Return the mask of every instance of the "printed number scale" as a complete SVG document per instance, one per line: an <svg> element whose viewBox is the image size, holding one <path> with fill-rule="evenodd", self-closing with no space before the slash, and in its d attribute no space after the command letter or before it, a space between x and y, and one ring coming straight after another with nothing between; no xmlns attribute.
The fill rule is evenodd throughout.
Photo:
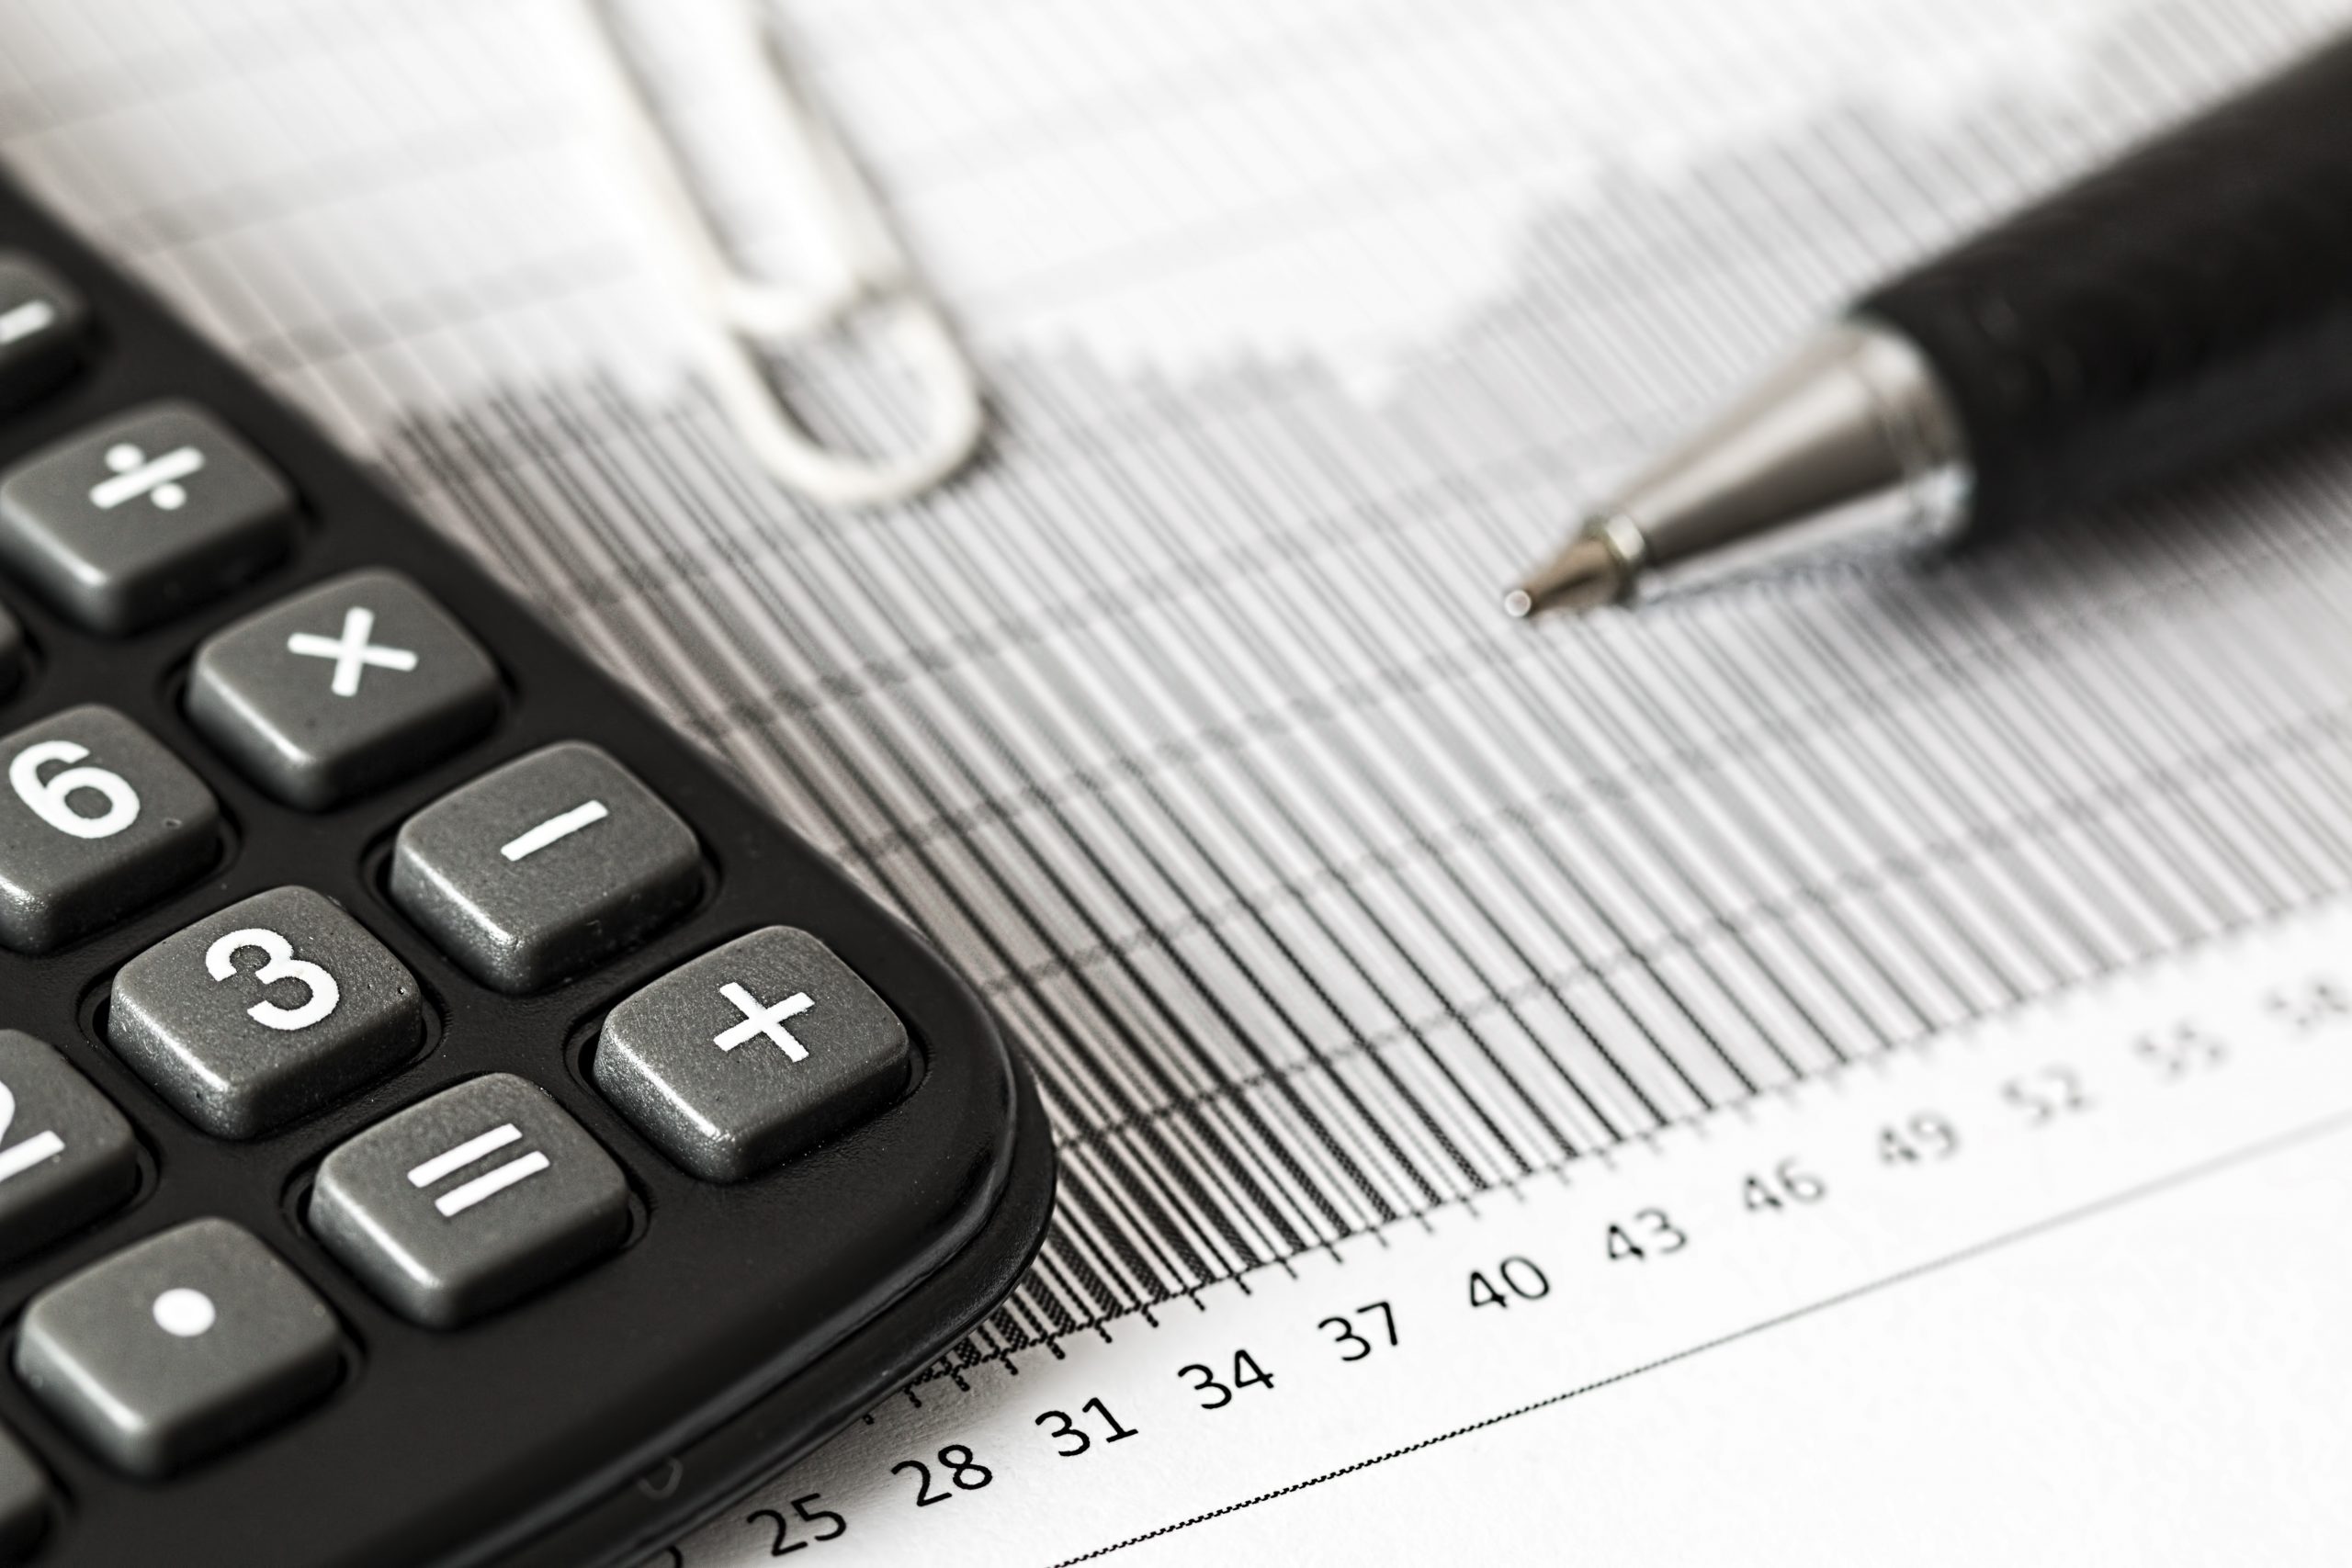
<svg viewBox="0 0 2352 1568"><path fill-rule="evenodd" d="M978 999L935 954L239 371L12 192L0 188L0 1560L96 1564L604 1563L638 1556L808 1448L951 1343L1010 1287L1041 1235L1053 1177L1036 1095Z"/></svg>

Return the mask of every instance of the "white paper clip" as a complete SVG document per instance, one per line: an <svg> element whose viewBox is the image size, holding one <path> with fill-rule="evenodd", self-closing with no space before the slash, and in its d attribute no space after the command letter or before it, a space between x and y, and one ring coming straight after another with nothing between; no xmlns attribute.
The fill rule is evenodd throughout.
<svg viewBox="0 0 2352 1568"><path fill-rule="evenodd" d="M797 289L743 275L693 186L686 167L628 54L607 0L579 0L616 128L626 140L695 317L697 358L724 412L756 457L785 485L822 504L880 504L912 498L946 480L970 458L982 434L984 415L977 372L928 288L911 266L864 174L826 114L798 83L774 28L744 0L731 0L765 78L764 105L818 243L830 249L832 277ZM924 434L906 450L872 456L836 450L819 444L786 407L765 374L759 349L808 341L842 327L854 312L881 311L880 326L922 389Z"/></svg>

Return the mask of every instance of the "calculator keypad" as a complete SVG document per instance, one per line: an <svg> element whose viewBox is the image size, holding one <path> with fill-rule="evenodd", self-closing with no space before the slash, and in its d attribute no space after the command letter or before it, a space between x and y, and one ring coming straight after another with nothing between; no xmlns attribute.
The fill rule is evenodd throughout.
<svg viewBox="0 0 2352 1568"><path fill-rule="evenodd" d="M130 1125L110 1101L49 1044L19 1031L0 1029L0 1262L9 1262L119 1205L130 1197L137 1182L136 1145Z"/></svg>
<svg viewBox="0 0 2352 1568"><path fill-rule="evenodd" d="M603 1026L591 1066L592 1077L637 1128L682 1168L709 1181L739 1181L772 1168L881 1109L905 1087L911 1056L908 1033L901 1021L849 966L807 931L775 926L738 939L652 982L614 1009Z"/></svg>
<svg viewBox="0 0 2352 1568"><path fill-rule="evenodd" d="M274 469L209 414L189 402L156 402L53 444L0 476L0 557L61 611L89 630L113 635L133 633L215 597L286 554L296 534L292 493Z"/></svg>
<svg viewBox="0 0 2352 1568"><path fill-rule="evenodd" d="M499 1512L548 1525L523 1550L564 1563L717 1504L719 1478L789 1459L838 1423L841 1388L882 1386L1003 1285L1042 1237L1052 1180L1043 1115L978 997L850 881L713 772L308 432L55 234L56 268L0 248L0 1304L12 1317L0 1395L0 1562L275 1562L288 1549L339 1562L471 1561L498 1546ZM676 1433L675 1494L626 1483L583 1505L579 1475L628 1476ZM0 238L44 231L0 178ZM886 1137L850 1134L894 1105Z"/></svg>
<svg viewBox="0 0 2352 1568"><path fill-rule="evenodd" d="M617 1247L628 1229L627 1186L619 1168L543 1089L516 1076L497 1073L458 1084L371 1127L332 1152L320 1169L309 1209L309 1223L329 1249L394 1310L413 1321L437 1328L452 1328L534 1292Z"/></svg>
<svg viewBox="0 0 2352 1568"><path fill-rule="evenodd" d="M88 311L80 295L50 267L21 253L0 253L0 408L16 408L48 389L72 369L88 325Z"/></svg>
<svg viewBox="0 0 2352 1568"><path fill-rule="evenodd" d="M394 571L365 570L323 582L234 624L203 643L192 667L187 701L187 716L248 777L278 800L307 809L326 809L428 766L477 737L496 715L498 675L486 652L453 618L413 582Z"/></svg>
<svg viewBox="0 0 2352 1568"><path fill-rule="evenodd" d="M220 812L210 790L169 750L125 716L110 707L89 704L50 716L0 739L0 943L19 952L46 953L122 918L192 879L216 854Z"/></svg>
<svg viewBox="0 0 2352 1568"><path fill-rule="evenodd" d="M105 1025L109 1044L165 1100L198 1127L222 1138L252 1138L341 1097L396 1066L417 1047L424 1021L421 992L414 976L380 942L331 900L307 888L288 886L251 897L183 930L132 959L117 975Z"/></svg>
<svg viewBox="0 0 2352 1568"><path fill-rule="evenodd" d="M411 818L398 835L389 878L392 899L476 979L508 994L538 990L631 946L680 914L698 895L702 861L694 833L660 798L605 752L591 745L567 741L527 754L455 791Z"/></svg>
<svg viewBox="0 0 2352 1568"><path fill-rule="evenodd" d="M57 1418L117 1469L148 1480L167 1476L289 1416L325 1393L340 1375L340 1333L328 1307L291 1268L248 1231L226 1220L206 1217L138 1242L43 1291L26 1309L14 1354L17 1372Z"/></svg>

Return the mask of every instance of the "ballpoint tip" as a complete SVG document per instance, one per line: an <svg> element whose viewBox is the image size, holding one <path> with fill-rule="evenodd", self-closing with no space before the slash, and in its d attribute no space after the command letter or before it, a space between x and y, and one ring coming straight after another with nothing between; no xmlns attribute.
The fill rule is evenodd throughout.
<svg viewBox="0 0 2352 1568"><path fill-rule="evenodd" d="M1589 533L1575 537L1559 553L1503 596L1504 613L1522 620L1556 608L1579 613L1619 602L1631 582L1621 557L1601 538Z"/></svg>

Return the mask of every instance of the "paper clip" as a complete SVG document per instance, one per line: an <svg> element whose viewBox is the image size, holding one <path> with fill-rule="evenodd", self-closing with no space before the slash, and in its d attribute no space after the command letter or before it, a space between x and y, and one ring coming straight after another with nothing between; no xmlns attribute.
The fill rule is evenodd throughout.
<svg viewBox="0 0 2352 1568"><path fill-rule="evenodd" d="M876 504L910 499L946 480L971 457L984 428L984 412L976 369L893 233L875 193L830 118L798 83L771 20L754 17L747 0L734 0L765 77L764 105L836 275L815 287L797 289L743 275L712 220L629 53L607 0L580 0L616 128L625 137L695 318L695 355L725 413L760 462L785 485L822 504ZM786 409L761 363L760 347L803 343L841 328L854 311L883 311L880 326L921 387L926 431L906 450L872 457L824 447Z"/></svg>

